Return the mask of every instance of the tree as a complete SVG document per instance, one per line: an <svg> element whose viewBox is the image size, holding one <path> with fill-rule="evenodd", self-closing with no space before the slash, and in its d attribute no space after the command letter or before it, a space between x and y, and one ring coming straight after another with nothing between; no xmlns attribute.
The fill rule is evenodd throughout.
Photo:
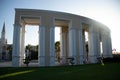
<svg viewBox="0 0 120 80"><path fill-rule="evenodd" d="M55 42L55 50L56 52L60 52L60 41L56 41L58 42Z"/></svg>
<svg viewBox="0 0 120 80"><path fill-rule="evenodd" d="M31 60L36 59L38 59L38 45L34 46L33 46L29 44L26 46L26 50L29 50L30 53L29 56ZM36 48L36 49L35 50L35 48Z"/></svg>
<svg viewBox="0 0 120 80"><path fill-rule="evenodd" d="M60 41L56 41L58 42L55 42L55 47L56 57L59 63L60 61Z"/></svg>
<svg viewBox="0 0 120 80"><path fill-rule="evenodd" d="M7 46L7 50L12 51L12 44L11 44Z"/></svg>
<svg viewBox="0 0 120 80"><path fill-rule="evenodd" d="M29 43L26 47L27 50L31 51L32 49L32 47Z"/></svg>
<svg viewBox="0 0 120 80"><path fill-rule="evenodd" d="M9 60L12 60L12 44L8 44L10 45L7 45L7 49L9 52L8 51L9 56Z"/></svg>

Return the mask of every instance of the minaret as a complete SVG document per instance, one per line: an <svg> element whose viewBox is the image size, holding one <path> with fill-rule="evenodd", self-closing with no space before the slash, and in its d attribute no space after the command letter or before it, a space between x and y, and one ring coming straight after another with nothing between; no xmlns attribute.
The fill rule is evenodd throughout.
<svg viewBox="0 0 120 80"><path fill-rule="evenodd" d="M6 44L5 35L6 31L5 33L5 22L4 22L2 31L1 36L1 38L2 44Z"/></svg>
<svg viewBox="0 0 120 80"><path fill-rule="evenodd" d="M7 45L5 35L6 34L5 29L5 23L4 21L3 28L1 34L1 49L0 53L1 51L0 56L2 60L6 59L6 55Z"/></svg>

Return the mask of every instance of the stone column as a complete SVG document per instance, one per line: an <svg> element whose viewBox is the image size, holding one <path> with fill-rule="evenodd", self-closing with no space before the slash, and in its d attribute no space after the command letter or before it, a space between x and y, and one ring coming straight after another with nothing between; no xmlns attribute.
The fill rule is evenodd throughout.
<svg viewBox="0 0 120 80"><path fill-rule="evenodd" d="M20 56L20 52L21 54L20 49L21 51L20 47L20 43L21 29L21 25L14 24L14 29L13 42L13 46L12 59L12 65L13 67L17 67L21 66L20 63L21 65Z"/></svg>
<svg viewBox="0 0 120 80"><path fill-rule="evenodd" d="M21 32L21 64L23 64L23 59L25 59L25 55L24 57L25 51L25 24L23 22Z"/></svg>
<svg viewBox="0 0 120 80"><path fill-rule="evenodd" d="M40 64L43 66L53 66L55 63L54 59L55 61L55 56L54 52L55 54L54 50L55 52L54 47L55 49L54 44L54 18L50 16L43 16L42 15L41 20L40 24L41 22L40 31L40 37L39 35L40 39L40 43L39 41L40 45L39 43L40 47L40 50L39 48L40 52Z"/></svg>
<svg viewBox="0 0 120 80"><path fill-rule="evenodd" d="M111 39L110 32L106 31L103 36L104 36L103 39L103 57L112 57L112 50ZM106 46L106 47L105 48L105 46Z"/></svg>
<svg viewBox="0 0 120 80"><path fill-rule="evenodd" d="M66 64L66 63L67 59L66 61L67 48L68 47L67 44L66 39L67 41L67 28L63 28L62 26L61 31L61 49L60 47L61 52L62 62L62 64Z"/></svg>
<svg viewBox="0 0 120 80"><path fill-rule="evenodd" d="M69 28L69 55L67 55L71 58L74 58L74 62L76 65L76 30L72 28Z"/></svg>
<svg viewBox="0 0 120 80"><path fill-rule="evenodd" d="M83 60L84 62L83 57L83 49L84 51L83 47L84 43L83 42L83 36L82 32L83 34L82 29L82 24L80 25L81 29L80 28L78 32L79 38L78 36L79 44L79 64L83 64Z"/></svg>
<svg viewBox="0 0 120 80"><path fill-rule="evenodd" d="M38 52L39 52L38 56L39 66L45 66L45 27L40 25L39 28L39 47Z"/></svg>
<svg viewBox="0 0 120 80"><path fill-rule="evenodd" d="M97 50L96 45L96 33L94 28L92 24L91 25L89 28L89 37L88 44L89 48L88 61L90 63L96 63L96 59L97 61L96 56L96 48Z"/></svg>
<svg viewBox="0 0 120 80"><path fill-rule="evenodd" d="M62 41L62 27L60 27L60 58L62 58L62 44L63 46Z"/></svg>
<svg viewBox="0 0 120 80"><path fill-rule="evenodd" d="M112 54L112 46L111 39L111 35L109 31L108 36L108 57L113 57Z"/></svg>
<svg viewBox="0 0 120 80"><path fill-rule="evenodd" d="M100 57L101 56L100 53L100 33L97 29L96 36L96 58Z"/></svg>
<svg viewBox="0 0 120 80"><path fill-rule="evenodd" d="M55 64L55 43L54 39L55 41L54 37L55 27L53 26L54 27L50 27L50 66L54 66Z"/></svg>
<svg viewBox="0 0 120 80"><path fill-rule="evenodd" d="M107 47L107 36L106 31L102 31L101 35L102 47L103 52L102 50L103 53L102 54L104 58L108 57L107 52L108 54Z"/></svg>
<svg viewBox="0 0 120 80"><path fill-rule="evenodd" d="M83 53L83 59L84 63L88 63L88 51L87 53L86 48L85 35L85 30L82 30L82 39L83 47L83 51L84 55Z"/></svg>

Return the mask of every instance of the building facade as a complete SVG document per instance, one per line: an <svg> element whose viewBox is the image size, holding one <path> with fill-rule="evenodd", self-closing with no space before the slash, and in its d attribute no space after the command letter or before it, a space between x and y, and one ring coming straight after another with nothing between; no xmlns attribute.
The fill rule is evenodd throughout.
<svg viewBox="0 0 120 80"><path fill-rule="evenodd" d="M62 59L61 63L66 64L68 63L68 58L74 58L74 63L75 65L82 64L86 61L88 63L97 63L97 58L103 56L104 58L108 57L112 57L112 49L111 40L110 29L106 26L96 21L85 17L67 13L52 11L43 10L23 9L15 9L15 17L14 28L13 43L12 62L13 67L20 67L23 62L24 55L25 51L25 26L26 24L33 25L38 25L39 27L39 41L38 56L39 66L55 66L55 50L54 41L55 35L54 37L55 31L55 27L58 26L61 28L61 32L60 37L61 35L60 46L60 56ZM88 48L86 48L85 33L86 31L88 34Z"/></svg>
<svg viewBox="0 0 120 80"><path fill-rule="evenodd" d="M0 60L7 60L8 58L7 45L7 40L5 34L6 34L5 29L5 24L4 22L3 28L1 33L0 44Z"/></svg>

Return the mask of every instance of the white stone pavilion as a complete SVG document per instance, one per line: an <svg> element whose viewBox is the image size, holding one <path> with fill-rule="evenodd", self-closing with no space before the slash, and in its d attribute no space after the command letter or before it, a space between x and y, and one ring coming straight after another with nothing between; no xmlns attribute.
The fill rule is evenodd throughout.
<svg viewBox="0 0 120 80"><path fill-rule="evenodd" d="M60 56L61 54L62 62L67 64L68 60L67 58L73 57L75 65L82 64L86 59L88 63L97 63L97 58L102 56L102 57L106 58L107 57L112 57L112 50L110 29L106 26L94 20L90 19L86 17L81 16L67 13L52 11L43 10L25 9L15 9L15 17L14 28L13 45L12 62L12 66L15 67L20 67L23 62L24 55L25 51L25 26L26 24L33 25L39 25L39 46L38 51L39 51L38 55L39 66L55 66L55 45L54 47L55 40L54 42L55 35L54 37L55 31L55 26L57 26L61 27L61 51ZM85 32L89 33L88 34L88 52L86 52L85 41Z"/></svg>

